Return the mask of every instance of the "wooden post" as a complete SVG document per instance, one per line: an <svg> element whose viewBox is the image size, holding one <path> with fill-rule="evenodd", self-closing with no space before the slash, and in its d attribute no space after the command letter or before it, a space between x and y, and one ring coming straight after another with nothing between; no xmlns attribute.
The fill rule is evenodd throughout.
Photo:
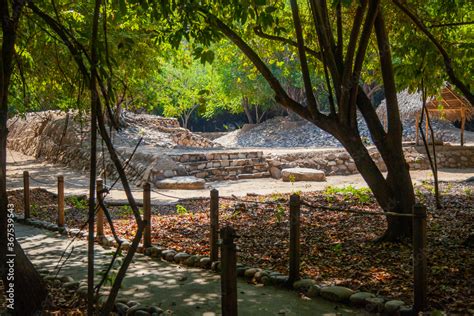
<svg viewBox="0 0 474 316"><path fill-rule="evenodd" d="M57 223L58 227L64 227L65 222L64 211L64 179L63 175L59 175L57 178L57 189L58 209L58 214Z"/></svg>
<svg viewBox="0 0 474 316"><path fill-rule="evenodd" d="M151 222L151 194L150 183L146 182L144 185L143 190L143 200L144 216L144 220L146 224L144 231L144 237L143 244L146 250L147 247L148 248L152 246L151 237L151 227L152 229Z"/></svg>
<svg viewBox="0 0 474 316"><path fill-rule="evenodd" d="M418 313L427 310L427 269L426 246L426 207L422 205L418 204L414 206L413 219L413 253L414 275L414 312Z"/></svg>
<svg viewBox="0 0 474 316"><path fill-rule="evenodd" d="M292 194L290 197L290 234L289 257L289 277L288 281L289 285L292 285L294 281L300 280L300 209L301 203L299 194Z"/></svg>
<svg viewBox="0 0 474 316"><path fill-rule="evenodd" d="M415 117L415 123L416 127L415 125L416 131L416 136L415 138L417 147L419 144L419 121L420 117L418 113L417 113Z"/></svg>
<svg viewBox="0 0 474 316"><path fill-rule="evenodd" d="M219 192L215 189L210 190L210 256L211 262L219 261L218 233L219 229Z"/></svg>
<svg viewBox="0 0 474 316"><path fill-rule="evenodd" d="M96 223L97 227L97 235L95 235L99 238L104 237L104 210L99 205L97 213L97 219ZM102 200L104 196L103 192L103 180L99 178L96 182L97 201Z"/></svg>
<svg viewBox="0 0 474 316"><path fill-rule="evenodd" d="M23 183L24 187L23 191L24 203L24 218L25 220L30 218L30 192L29 177L29 173L28 171L24 171L23 174Z"/></svg>
<svg viewBox="0 0 474 316"><path fill-rule="evenodd" d="M237 279L236 256L236 247L233 240L237 237L234 228L227 226L221 229L222 248L221 251L221 291L222 299L221 303L222 307L222 316L237 316Z"/></svg>

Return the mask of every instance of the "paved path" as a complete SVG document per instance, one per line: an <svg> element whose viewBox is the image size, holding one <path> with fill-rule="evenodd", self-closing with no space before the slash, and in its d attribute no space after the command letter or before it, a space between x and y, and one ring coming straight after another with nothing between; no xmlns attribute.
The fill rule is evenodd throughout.
<svg viewBox="0 0 474 316"><path fill-rule="evenodd" d="M180 198L208 197L210 188L215 188L219 190L221 196L244 196L249 193L256 194L287 193L298 191L305 192L323 190L329 185L340 186L352 185L357 187L368 186L359 174L344 176L328 176L326 182L299 182L291 183L271 178L230 181L220 181L208 183L205 190L159 190L164 194ZM41 162L32 157L26 156L20 153L9 150L7 156L7 185L9 189L19 189L23 187L22 178L22 172L27 169L33 178L41 182L31 181L30 187L41 187L53 192L57 191L55 180L57 175L63 174L65 178L65 191L67 195L88 193L88 173L75 171L62 166ZM441 169L439 175L440 181L456 181L463 180L474 175L474 169ZM423 180L432 179L430 170L422 170L410 172L415 183L419 183ZM113 190L108 197L109 201L121 202L126 200L125 193L121 189L121 185L117 184L117 190ZM178 199L165 196L152 192L152 203L156 204L164 202L176 201ZM142 189L132 186L135 197L138 201L142 201Z"/></svg>
<svg viewBox="0 0 474 316"><path fill-rule="evenodd" d="M208 271L195 268L184 267L150 258L141 254L137 254L126 276L120 296L139 301L143 304L161 305L164 310L170 309L177 315L189 316L200 315L220 315L220 279L218 275ZM361 315L361 311L354 310L342 305L337 305L321 299L301 299L296 292L270 287L258 287L239 280L238 285L238 293L239 315L259 316L272 315L339 315ZM69 239L52 232L16 223L16 232L18 240L29 257L38 268L46 268L53 272L59 258ZM87 271L86 255L88 246L84 240L77 240L74 244L74 251L69 260L64 267L61 274L72 276L76 280L85 280ZM96 259L97 265L103 264L111 258L110 250L106 250L100 246L96 246Z"/></svg>

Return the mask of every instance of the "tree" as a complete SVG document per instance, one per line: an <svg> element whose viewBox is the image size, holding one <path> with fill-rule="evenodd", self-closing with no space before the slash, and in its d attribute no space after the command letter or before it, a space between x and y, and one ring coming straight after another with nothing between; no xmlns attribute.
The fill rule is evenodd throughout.
<svg viewBox="0 0 474 316"><path fill-rule="evenodd" d="M13 312L19 315L31 315L40 311L43 303L47 295L47 290L40 276L23 251L20 245L14 240L13 252L7 247L8 233L8 201L6 181L6 147L8 132L7 124L9 105L8 99L12 73L14 68L13 63L15 52L15 45L17 38L19 22L24 8L25 2L21 0L16 0L10 1L4 0L0 0L1 29L2 33L1 51L0 58L0 167L0 230L3 234L0 239L0 254L3 283L7 291L12 280L8 278L7 254L14 254L14 297Z"/></svg>
<svg viewBox="0 0 474 316"><path fill-rule="evenodd" d="M284 2L256 1L239 1L229 0L219 3L203 1L198 2L178 1L179 17L177 21L182 27L176 29L174 36L187 33L196 34L198 39L208 43L224 36L236 45L255 66L270 85L275 95L275 100L332 135L342 144L352 157L359 171L371 189L383 210L402 213L411 213L415 200L409 169L404 157L402 145L402 126L399 114L394 68L385 11L391 10L377 0L353 1L334 1L332 6L325 1L310 0L307 5L296 0L290 0L290 16ZM279 80L258 52L248 44L249 29L265 32L267 38L297 54L306 97L306 105L290 97ZM361 85L363 70L376 63L382 80L387 102L388 130L384 130L383 126L376 114L373 105ZM358 110L367 124L374 143L386 165L387 175L383 175L369 154L359 134L357 119ZM388 227L382 239L396 240L411 235L411 220L406 217L387 216ZM313 71L320 71L326 80L326 89L330 106L329 113L323 113L314 92L314 84L310 78ZM377 59L367 59L367 53L377 52ZM376 45L369 46L372 39ZM291 23L284 24L289 19Z"/></svg>

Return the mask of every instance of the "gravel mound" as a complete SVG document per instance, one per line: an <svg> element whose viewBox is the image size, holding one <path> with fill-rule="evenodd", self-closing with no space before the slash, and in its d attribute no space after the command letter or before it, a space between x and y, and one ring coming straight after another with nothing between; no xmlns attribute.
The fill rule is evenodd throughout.
<svg viewBox="0 0 474 316"><path fill-rule="evenodd" d="M214 142L229 148L254 147L341 147L340 143L332 136L311 123L304 120L296 121L291 120L287 117L277 117L266 121L256 126L249 129L246 128L227 133L227 134L214 140ZM455 127L448 121L436 120L432 120L433 127L435 131L435 138L445 142L458 143L460 130ZM416 132L414 120L406 119L403 123L403 135L404 141L414 141ZM366 142L371 143L370 134L363 119L359 118L359 127L360 133ZM474 133L470 132L465 132L466 140L470 138L474 140Z"/></svg>

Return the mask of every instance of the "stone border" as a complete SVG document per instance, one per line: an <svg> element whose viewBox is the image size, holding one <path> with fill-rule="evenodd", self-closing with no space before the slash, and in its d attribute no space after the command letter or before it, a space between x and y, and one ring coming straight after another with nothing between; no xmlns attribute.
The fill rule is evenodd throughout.
<svg viewBox="0 0 474 316"><path fill-rule="evenodd" d="M385 315L411 315L411 308L403 301L375 295L369 292L358 292L342 286L319 286L315 280L307 278L296 281L291 285L292 289L303 294L309 298L320 297L336 303L340 303L363 309L370 313L381 313ZM212 262L209 256L193 255L158 246L152 246L146 249L140 244L136 252L157 259L161 259L184 266L208 269L216 273L220 273L220 261ZM237 276L252 282L267 286L288 287L288 276L280 273L237 263ZM141 306L137 301L126 301L118 299L116 303L116 311L124 311L124 315L159 315L164 312L157 306ZM44 221L29 219L20 221L26 224L53 231L57 231L63 235L71 236L87 237L86 233L76 229L69 229ZM107 235L96 241L106 248L112 247L116 248L118 245L114 238ZM87 287L77 282L72 285L72 281L63 282L64 287L72 286L77 284L77 293L81 296L87 295ZM131 244L128 240L122 240L122 250L127 251ZM60 280L65 279L71 277L61 277Z"/></svg>

